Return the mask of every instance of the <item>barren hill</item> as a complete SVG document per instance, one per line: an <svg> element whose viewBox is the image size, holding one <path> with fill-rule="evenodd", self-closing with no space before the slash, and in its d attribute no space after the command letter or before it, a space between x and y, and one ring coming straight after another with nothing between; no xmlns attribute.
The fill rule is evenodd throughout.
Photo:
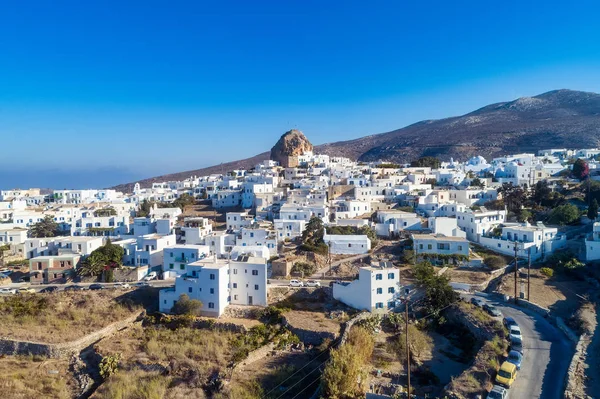
<svg viewBox="0 0 600 399"><path fill-rule="evenodd" d="M487 158L515 152L532 152L545 148L583 148L600 146L600 94L568 90L556 90L536 96L520 98L514 101L492 104L462 116L422 121L391 132L372 135L353 140L315 146L314 151L335 156L345 156L355 160L368 161L383 159L395 162L407 162L422 156L431 155L446 160L452 157L457 160L465 160L475 155L482 155ZM250 158L202 169L162 176L141 181L142 186L147 186L155 181L178 180L194 175L203 175L235 169L252 167L261 160L268 159L270 154L266 152ZM132 184L117 186L121 190L131 191Z"/></svg>

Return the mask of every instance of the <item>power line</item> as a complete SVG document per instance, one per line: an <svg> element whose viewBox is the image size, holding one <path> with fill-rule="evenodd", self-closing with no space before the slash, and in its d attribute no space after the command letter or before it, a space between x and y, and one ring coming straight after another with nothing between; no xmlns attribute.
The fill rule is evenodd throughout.
<svg viewBox="0 0 600 399"><path fill-rule="evenodd" d="M282 385L291 378L298 373L307 367L311 363L323 354L328 352L329 348L322 351L322 352L317 355L302 367L289 376L283 381L268 392L265 394L265 398L267 396L276 389ZM335 345L335 340L334 342L331 346ZM336 341L337 341L341 340L340 339L339 337Z"/></svg>
<svg viewBox="0 0 600 399"><path fill-rule="evenodd" d="M294 387L304 380L305 379L310 376L310 374L318 369L327 362L330 360L328 359L326 359L326 360L316 367L309 373L287 389L279 396L275 399L279 399L281 398L286 394ZM317 378L321 378L320 374Z"/></svg>
<svg viewBox="0 0 600 399"><path fill-rule="evenodd" d="M318 381L321 377L322 376L318 376L317 379L314 380L299 392L291 399L295 399L298 396L313 384Z"/></svg>

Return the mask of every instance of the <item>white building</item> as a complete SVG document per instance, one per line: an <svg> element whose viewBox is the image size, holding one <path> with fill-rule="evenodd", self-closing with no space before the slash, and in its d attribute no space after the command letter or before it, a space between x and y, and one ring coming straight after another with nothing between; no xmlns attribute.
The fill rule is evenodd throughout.
<svg viewBox="0 0 600 399"><path fill-rule="evenodd" d="M371 248L371 242L367 235L328 235L325 229L325 233L323 239L325 243L329 246L331 254L353 254L355 255L368 253Z"/></svg>
<svg viewBox="0 0 600 399"><path fill-rule="evenodd" d="M544 226L540 221L537 225L533 226L527 223L514 225L504 226L500 237L490 236L481 236L478 242L482 245L497 252L509 255L514 255L515 241L517 246L517 256L524 258L531 254L531 259L536 260L544 257L559 249L566 247L566 235L558 233L558 229Z"/></svg>
<svg viewBox="0 0 600 399"><path fill-rule="evenodd" d="M371 312L383 312L387 310L395 308L400 295L400 271L389 262L381 262L379 266L362 267L359 271L359 278L349 283L333 283L333 297L343 303L354 308Z"/></svg>
<svg viewBox="0 0 600 399"><path fill-rule="evenodd" d="M305 228L307 222L304 220L294 220L274 219L274 227L276 232L277 240L282 241L288 239L292 240L297 237L300 237Z"/></svg>
<svg viewBox="0 0 600 399"><path fill-rule="evenodd" d="M159 294L159 309L163 312L169 312L181 295L186 294L192 299L200 300L203 304L202 311L203 315L215 317L221 316L229 304L255 306L267 306L267 259L263 257L257 257L255 253L244 248L236 247L232 252L233 260L219 259L212 257L187 264L185 273L177 277L175 281L175 287L161 290Z"/></svg>
<svg viewBox="0 0 600 399"><path fill-rule="evenodd" d="M600 260L600 222L595 222L593 225L593 233L586 237L585 244L585 258L586 262L597 261L595 260Z"/></svg>
<svg viewBox="0 0 600 399"><path fill-rule="evenodd" d="M407 212L396 210L385 210L383 211L377 211L377 222L375 226L375 231L378 236L388 237L396 235L405 230L422 230L422 219L415 213Z"/></svg>
<svg viewBox="0 0 600 399"><path fill-rule="evenodd" d="M187 244L195 245L200 244L205 242L205 238L211 235L213 231L212 229L212 225L208 219L200 217L189 217L184 219L183 225L180 230L181 232L181 241Z"/></svg>
<svg viewBox="0 0 600 399"><path fill-rule="evenodd" d="M479 242L479 238L484 235L489 235L492 230L506 221L506 210L488 210L483 208L477 211L465 209L456 213L457 223L460 229L466 233L466 237L471 241L475 242Z"/></svg>
<svg viewBox="0 0 600 399"><path fill-rule="evenodd" d="M437 255L448 256L469 257L469 243L466 238L458 237L449 237L441 235L427 234L414 234L412 235L416 257L429 257L424 255L432 255L433 259Z"/></svg>
<svg viewBox="0 0 600 399"><path fill-rule="evenodd" d="M170 274L181 275L186 273L186 265L206 258L210 253L210 247L203 245L184 245L180 244L171 247L163 248L163 273L171 275L169 277L176 277Z"/></svg>
<svg viewBox="0 0 600 399"><path fill-rule="evenodd" d="M228 231L238 232L241 228L246 227L252 224L255 218L247 213L249 212L226 212L226 227Z"/></svg>

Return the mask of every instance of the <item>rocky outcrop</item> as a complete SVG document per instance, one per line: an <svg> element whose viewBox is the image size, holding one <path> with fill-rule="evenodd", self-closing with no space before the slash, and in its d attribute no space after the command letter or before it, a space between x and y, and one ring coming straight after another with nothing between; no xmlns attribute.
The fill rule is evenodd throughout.
<svg viewBox="0 0 600 399"><path fill-rule="evenodd" d="M283 134L273 148L272 146L270 159L279 162L282 167L294 167L298 166L298 157L306 152L313 152L313 147L312 145L301 131L294 129Z"/></svg>

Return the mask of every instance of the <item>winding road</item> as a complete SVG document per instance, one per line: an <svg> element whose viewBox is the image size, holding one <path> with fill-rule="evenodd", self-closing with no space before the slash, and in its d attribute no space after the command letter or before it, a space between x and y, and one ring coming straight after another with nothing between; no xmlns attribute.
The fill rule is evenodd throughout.
<svg viewBox="0 0 600 399"><path fill-rule="evenodd" d="M521 369L518 373L516 380L510 390L510 399L556 399L563 398L566 374L574 352L573 346L564 333L554 326L542 316L532 311L525 309L478 294L476 296L486 300L495 306L506 316L513 317L520 327L522 332L523 338L524 355Z"/></svg>

